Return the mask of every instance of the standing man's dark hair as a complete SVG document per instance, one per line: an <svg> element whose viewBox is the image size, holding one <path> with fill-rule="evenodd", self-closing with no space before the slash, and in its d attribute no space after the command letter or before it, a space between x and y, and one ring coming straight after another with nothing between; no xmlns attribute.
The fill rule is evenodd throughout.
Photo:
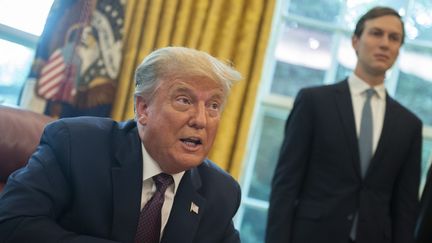
<svg viewBox="0 0 432 243"><path fill-rule="evenodd" d="M414 228L418 210L418 196L420 172L422 129L422 124L418 117L389 96L384 85L386 73L395 63L404 39L403 23L398 13L392 9L384 7L376 7L364 14L360 19L352 36L352 46L357 56L357 62L352 74L348 78L334 84L318 87L306 88L299 91L285 126L285 135L272 183L269 205L266 238L267 243L413 243L414 239Z"/></svg>
<svg viewBox="0 0 432 243"><path fill-rule="evenodd" d="M393 9L388 7L383 7L377 6L379 7L375 7L370 10L359 19L355 27L354 34L355 36L360 37L362 34L365 26L365 22L368 20L373 19L384 16L393 16L397 17L400 21L402 29L402 37L401 42L403 45L405 37L405 32L404 23L399 13Z"/></svg>

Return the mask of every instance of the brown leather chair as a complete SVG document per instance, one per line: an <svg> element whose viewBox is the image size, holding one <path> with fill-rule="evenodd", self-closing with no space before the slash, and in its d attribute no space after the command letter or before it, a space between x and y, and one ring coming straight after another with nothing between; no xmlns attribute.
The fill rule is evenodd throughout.
<svg viewBox="0 0 432 243"><path fill-rule="evenodd" d="M38 144L45 125L49 122L55 120L53 118L27 110L19 108L0 105L0 191L2 190L7 179L10 174L17 169L25 165L31 155L35 150Z"/></svg>

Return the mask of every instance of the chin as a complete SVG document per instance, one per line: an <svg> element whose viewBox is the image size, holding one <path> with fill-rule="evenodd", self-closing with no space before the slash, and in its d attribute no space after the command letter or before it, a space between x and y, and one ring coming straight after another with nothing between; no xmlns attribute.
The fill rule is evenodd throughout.
<svg viewBox="0 0 432 243"><path fill-rule="evenodd" d="M205 157L198 157L200 158L195 157L193 158L192 158L185 160L183 164L184 164L190 168L195 167L199 165L203 162L204 158Z"/></svg>
<svg viewBox="0 0 432 243"><path fill-rule="evenodd" d="M386 72L389 68L388 66L380 65L378 66L374 66L373 69L376 74L381 74L386 73Z"/></svg>
<svg viewBox="0 0 432 243"><path fill-rule="evenodd" d="M184 170L191 169L191 168L199 166L204 160L205 158L204 156L186 155L176 159L177 163L178 166L183 168L181 169Z"/></svg>

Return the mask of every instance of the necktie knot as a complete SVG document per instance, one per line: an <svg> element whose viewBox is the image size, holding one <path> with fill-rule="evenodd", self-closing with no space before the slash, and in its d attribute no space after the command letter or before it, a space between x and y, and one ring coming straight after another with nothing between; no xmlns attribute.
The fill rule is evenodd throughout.
<svg viewBox="0 0 432 243"><path fill-rule="evenodd" d="M161 173L153 177L154 182L156 185L157 191L164 193L168 186L169 187L172 183L173 185L173 177L170 175L165 173Z"/></svg>
<svg viewBox="0 0 432 243"><path fill-rule="evenodd" d="M375 89L371 88L367 89L365 92L366 96L366 100L370 100L372 96L376 93Z"/></svg>

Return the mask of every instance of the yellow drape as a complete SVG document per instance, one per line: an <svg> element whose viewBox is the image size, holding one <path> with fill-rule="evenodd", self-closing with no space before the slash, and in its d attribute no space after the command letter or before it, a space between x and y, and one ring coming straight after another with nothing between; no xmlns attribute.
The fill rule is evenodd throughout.
<svg viewBox="0 0 432 243"><path fill-rule="evenodd" d="M149 0L128 0L126 9L124 55L116 99L113 109L112 116L115 120L123 120L133 118L134 114L133 105L134 71L142 59L152 51L158 48L166 46L185 46L203 50L220 59L231 61L242 74L245 79L234 85L222 118L217 136L209 158L236 177L240 174L252 114L258 85L260 81L265 52L270 32L275 0Z"/></svg>

